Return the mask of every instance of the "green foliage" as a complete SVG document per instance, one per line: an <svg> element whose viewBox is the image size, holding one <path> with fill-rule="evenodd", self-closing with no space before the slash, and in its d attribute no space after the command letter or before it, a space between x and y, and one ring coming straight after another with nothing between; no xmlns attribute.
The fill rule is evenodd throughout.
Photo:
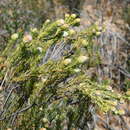
<svg viewBox="0 0 130 130"><path fill-rule="evenodd" d="M8 43L7 47L2 53L0 61L0 64L4 64L6 65L0 68L0 79L4 79L6 73L8 76L5 80L6 84L12 84L10 86L19 85L19 89L13 92L11 100L8 101L8 104L13 104L8 107L3 109L7 109L2 116L5 120L1 121L2 128L11 127L15 120L13 128L30 130L34 128L42 128L44 127L48 129L59 130L63 129L66 125L70 129L74 128L78 128L82 127L84 122L91 120L92 116L92 112L89 110L92 105L96 111L100 111L105 113L111 111L116 111L116 106L123 97L117 92L112 89L108 83L99 83L95 74L94 78L88 75L87 75L86 71L93 67L97 67L101 62L100 56L98 50L99 46L95 44L94 39L100 35L101 31L97 25L93 25L85 30L80 32L72 29L76 26L79 25L80 19L73 15L66 15L65 20L61 19L54 22L46 21L43 26L40 30L35 29L31 29L29 34L23 36L23 32L19 32L17 35L13 35ZM57 59L50 57L44 61L49 50L52 47L59 47L63 44L65 46L69 45L72 49L69 51L63 50L64 54ZM54 56L53 52L55 48L51 51ZM96 48L94 52L92 48ZM58 57L59 52L56 56L56 58Z"/></svg>

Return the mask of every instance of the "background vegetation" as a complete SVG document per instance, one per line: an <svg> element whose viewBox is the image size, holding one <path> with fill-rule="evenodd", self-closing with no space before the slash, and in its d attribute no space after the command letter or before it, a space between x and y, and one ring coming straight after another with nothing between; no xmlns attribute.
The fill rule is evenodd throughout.
<svg viewBox="0 0 130 130"><path fill-rule="evenodd" d="M90 1L68 0L64 1L54 0L27 0L29 1L21 0L2 0L0 3L0 53L0 102L1 100L0 109L0 128L3 129L37 129L51 129L55 130L78 129L88 130L99 129L130 129L129 105L130 95L130 60L129 27L129 1L123 0L124 1L116 0L111 1L107 0L94 0ZM118 128L116 127L118 123Z"/></svg>

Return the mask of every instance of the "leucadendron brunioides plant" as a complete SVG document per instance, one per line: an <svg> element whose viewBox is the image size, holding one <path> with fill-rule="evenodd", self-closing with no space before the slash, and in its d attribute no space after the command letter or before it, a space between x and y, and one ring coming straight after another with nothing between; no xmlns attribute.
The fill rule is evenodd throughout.
<svg viewBox="0 0 130 130"><path fill-rule="evenodd" d="M117 102L121 99L121 95L120 95L110 87L108 83L101 83L99 84L96 75L94 79L89 75L85 71L92 67L97 67L101 62L100 55L98 50L99 46L94 43L94 39L99 36L102 31L99 28L97 24L95 24L88 28L80 32L75 30L75 26L78 26L81 20L74 14L71 15L67 14L64 19L62 19L52 22L48 20L44 23L42 28L39 30L35 28L31 29L29 33L24 35L17 33L13 34L7 46L3 52L0 58L0 63L5 65L0 67L0 77L3 86L6 85L8 91L6 93L5 100L0 118L1 122L1 128L7 128L11 127L19 129L48 128L46 129L60 130L66 127L69 129L75 128L79 128L83 126L86 121L93 121L92 116L96 111L100 111L105 113L111 111L116 111ZM20 41L16 44L17 39ZM93 48L98 48L94 50L93 52Z"/></svg>

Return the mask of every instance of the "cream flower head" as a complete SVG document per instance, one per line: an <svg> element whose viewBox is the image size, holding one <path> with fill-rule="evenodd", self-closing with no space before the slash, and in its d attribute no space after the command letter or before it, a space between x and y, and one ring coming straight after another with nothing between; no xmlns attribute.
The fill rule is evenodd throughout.
<svg viewBox="0 0 130 130"><path fill-rule="evenodd" d="M13 35L12 33L11 39L14 40L18 39L19 36L18 33L14 33Z"/></svg>
<svg viewBox="0 0 130 130"><path fill-rule="evenodd" d="M87 61L89 58L88 56L79 56L78 59L77 59L79 63L83 63Z"/></svg>
<svg viewBox="0 0 130 130"><path fill-rule="evenodd" d="M25 35L23 38L23 42L26 42L24 43L32 41L32 36L29 34Z"/></svg>

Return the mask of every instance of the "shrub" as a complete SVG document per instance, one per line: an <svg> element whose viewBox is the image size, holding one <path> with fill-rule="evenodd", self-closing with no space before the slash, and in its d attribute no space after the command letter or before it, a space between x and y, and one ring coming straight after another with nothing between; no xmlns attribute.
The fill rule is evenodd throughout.
<svg viewBox="0 0 130 130"><path fill-rule="evenodd" d="M97 79L98 75L90 76L86 72L92 68L97 67L101 63L101 59L98 50L99 46L95 44L94 39L100 35L99 32L102 33L102 30L95 24L86 29L82 31L76 31L75 27L79 25L80 20L72 15L66 15L65 19L58 20L53 22L47 20L43 25L43 26L40 30L32 31L32 28L29 34L24 35L20 32L16 35L19 37L10 39L6 48L2 53L0 61L0 73L1 85L4 90L0 91L4 94L3 104L0 116L0 124L3 129L11 127L18 129L25 129L29 130L34 129L44 128L56 130L60 129L59 130L67 128L69 129L78 128L85 129L89 128L89 123L93 123L95 113L100 111L100 112L104 113L112 111L118 114L120 114L116 107L120 100L124 100L124 95L119 94L119 93L111 88L109 82L98 83ZM69 33L73 30L73 33Z"/></svg>

